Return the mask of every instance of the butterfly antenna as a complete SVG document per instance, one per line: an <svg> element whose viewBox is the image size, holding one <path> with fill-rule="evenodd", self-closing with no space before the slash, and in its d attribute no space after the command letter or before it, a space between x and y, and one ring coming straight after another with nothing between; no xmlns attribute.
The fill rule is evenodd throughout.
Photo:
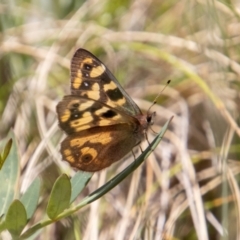
<svg viewBox="0 0 240 240"><path fill-rule="evenodd" d="M168 80L166 84L160 92L155 98L151 106L149 107L148 112L149 113L151 108L156 104L159 97L168 85L170 84L171 80Z"/></svg>

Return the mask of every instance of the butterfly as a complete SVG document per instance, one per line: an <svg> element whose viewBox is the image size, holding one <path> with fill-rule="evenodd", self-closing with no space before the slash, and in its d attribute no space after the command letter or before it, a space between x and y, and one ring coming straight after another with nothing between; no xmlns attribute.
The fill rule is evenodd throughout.
<svg viewBox="0 0 240 240"><path fill-rule="evenodd" d="M71 95L64 96L63 100L59 102L56 109L60 128L68 135L61 144L61 152L63 160L67 161L72 167L83 171L92 172L96 172L109 166L113 163L121 159L143 140L148 128L152 123L152 114L143 114L140 109L122 87L117 80L105 65L95 56L88 51L80 48L74 54L71 61Z"/></svg>

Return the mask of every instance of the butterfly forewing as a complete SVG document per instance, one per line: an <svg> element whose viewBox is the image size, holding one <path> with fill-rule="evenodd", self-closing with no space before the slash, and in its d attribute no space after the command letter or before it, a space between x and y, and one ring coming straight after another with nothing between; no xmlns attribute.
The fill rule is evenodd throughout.
<svg viewBox="0 0 240 240"><path fill-rule="evenodd" d="M141 114L141 112L137 105L136 105L120 85L114 76L102 62L89 52L83 49L78 49L75 53L72 59L71 66L71 90L72 94L81 96L98 101L100 101L111 107L119 110L134 116L135 115Z"/></svg>
<svg viewBox="0 0 240 240"><path fill-rule="evenodd" d="M68 95L70 96L65 96L63 100L57 105L57 109L59 124L62 129L68 134L70 134L83 131L84 130L99 126L107 126L127 123L130 125L136 125L137 123L136 119L131 116L124 113L125 112L120 112L116 109L110 107L98 101L92 100L74 95Z"/></svg>

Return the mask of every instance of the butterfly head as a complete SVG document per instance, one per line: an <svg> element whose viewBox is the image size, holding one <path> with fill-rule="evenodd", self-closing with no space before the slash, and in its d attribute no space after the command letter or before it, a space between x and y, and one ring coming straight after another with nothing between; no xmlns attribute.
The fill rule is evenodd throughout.
<svg viewBox="0 0 240 240"><path fill-rule="evenodd" d="M154 124L153 118L156 116L156 112L149 113L148 111L146 118L146 119L148 126L150 126Z"/></svg>
<svg viewBox="0 0 240 240"><path fill-rule="evenodd" d="M149 113L149 112L146 114L142 114L135 117L138 119L138 120L140 124L138 125L141 126L142 130L146 131L149 127L150 126L154 124L154 123L153 119L156 114L155 112Z"/></svg>

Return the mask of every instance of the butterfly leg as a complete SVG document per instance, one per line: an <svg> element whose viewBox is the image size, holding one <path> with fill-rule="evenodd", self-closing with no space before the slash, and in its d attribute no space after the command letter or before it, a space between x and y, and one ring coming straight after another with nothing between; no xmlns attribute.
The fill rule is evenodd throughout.
<svg viewBox="0 0 240 240"><path fill-rule="evenodd" d="M143 153L143 150L140 144L139 143L139 147L142 153Z"/></svg>
<svg viewBox="0 0 240 240"><path fill-rule="evenodd" d="M145 133L145 137L149 145L150 145L150 144L147 133L145 130L144 135Z"/></svg>
<svg viewBox="0 0 240 240"><path fill-rule="evenodd" d="M134 162L136 159L136 157L133 150L131 150L134 158Z"/></svg>

